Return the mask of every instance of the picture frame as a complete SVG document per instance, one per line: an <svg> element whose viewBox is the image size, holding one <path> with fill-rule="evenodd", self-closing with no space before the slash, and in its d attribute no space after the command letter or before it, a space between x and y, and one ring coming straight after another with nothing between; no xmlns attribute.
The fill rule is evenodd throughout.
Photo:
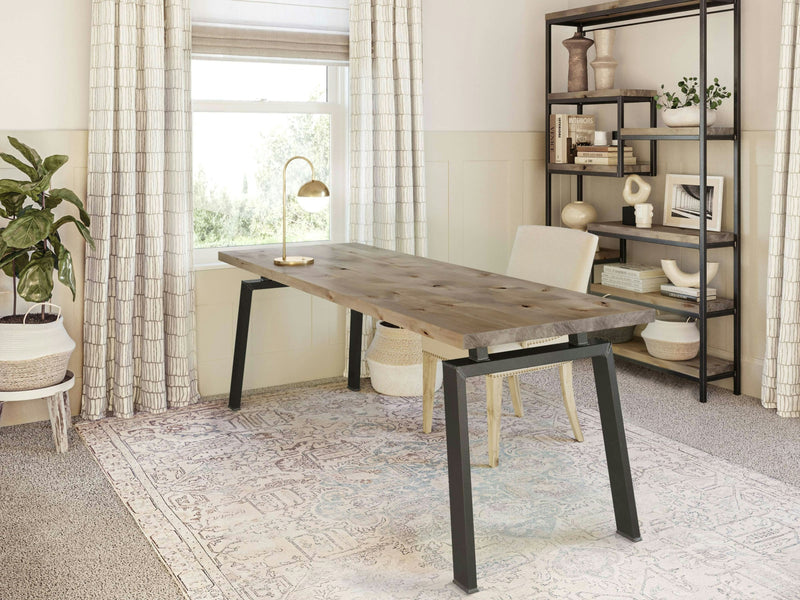
<svg viewBox="0 0 800 600"><path fill-rule="evenodd" d="M665 187L663 221L665 226L699 229L700 199L700 180L699 175L667 174ZM707 196L706 203L708 211L707 220L707 231L721 232L724 176L706 176L706 188Z"/></svg>

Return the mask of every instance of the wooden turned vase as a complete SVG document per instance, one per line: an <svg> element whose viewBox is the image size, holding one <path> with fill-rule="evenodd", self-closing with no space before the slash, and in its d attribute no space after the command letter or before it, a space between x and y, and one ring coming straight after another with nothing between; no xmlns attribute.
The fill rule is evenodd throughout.
<svg viewBox="0 0 800 600"><path fill-rule="evenodd" d="M587 53L588 49L594 44L593 40L586 38L581 31L575 33L573 37L566 39L562 43L567 49L569 53L568 84L568 92L574 92L584 91L588 90Z"/></svg>

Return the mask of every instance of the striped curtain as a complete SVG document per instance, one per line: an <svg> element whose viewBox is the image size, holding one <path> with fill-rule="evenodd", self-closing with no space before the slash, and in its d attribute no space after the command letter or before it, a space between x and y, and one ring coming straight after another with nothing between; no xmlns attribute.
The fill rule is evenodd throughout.
<svg viewBox="0 0 800 600"><path fill-rule="evenodd" d="M421 0L350 0L350 76L351 156L350 241L422 256L427 253L423 149ZM367 349L374 325L365 317L362 349ZM362 373L367 374L366 365L362 359Z"/></svg>
<svg viewBox="0 0 800 600"><path fill-rule="evenodd" d="M777 409L777 415L785 417L800 417L800 42L798 38L800 26L800 0L784 0L783 5L774 170L771 209L767 289L767 340L762 381L762 404L767 408Z"/></svg>
<svg viewBox="0 0 800 600"><path fill-rule="evenodd" d="M83 399L82 416L88 419L100 419L110 410L115 416L130 417L135 411L162 412L170 407L187 405L199 399L195 366L192 264L191 177L190 23L189 0L92 0L89 155L87 200L96 250L87 247L85 270Z"/></svg>

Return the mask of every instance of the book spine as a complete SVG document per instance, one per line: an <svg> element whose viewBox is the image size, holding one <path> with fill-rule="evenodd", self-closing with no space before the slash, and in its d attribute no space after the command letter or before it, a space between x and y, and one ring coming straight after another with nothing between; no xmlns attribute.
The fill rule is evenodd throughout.
<svg viewBox="0 0 800 600"><path fill-rule="evenodd" d="M578 156L575 160L576 164L595 165L608 165L612 166L618 164L618 157L596 157ZM636 165L636 157L627 157L622 160L625 165Z"/></svg>
<svg viewBox="0 0 800 600"><path fill-rule="evenodd" d="M556 115L552 113L549 117L549 163L556 163Z"/></svg>
<svg viewBox="0 0 800 600"><path fill-rule="evenodd" d="M601 152L589 151L585 150L585 147L581 146L578 149L577 156L581 157L602 158L613 158L618 157L618 152ZM632 151L624 153L624 158L629 158L633 157Z"/></svg>
<svg viewBox="0 0 800 600"><path fill-rule="evenodd" d="M555 163L564 164L568 162L568 144L567 140L568 136L568 115L564 114L555 114Z"/></svg>
<svg viewBox="0 0 800 600"><path fill-rule="evenodd" d="M673 292L661 291L661 295L673 298L678 299L695 302L699 303L700 299L699 297L691 296L690 295ZM707 300L716 300L716 295L707 295Z"/></svg>

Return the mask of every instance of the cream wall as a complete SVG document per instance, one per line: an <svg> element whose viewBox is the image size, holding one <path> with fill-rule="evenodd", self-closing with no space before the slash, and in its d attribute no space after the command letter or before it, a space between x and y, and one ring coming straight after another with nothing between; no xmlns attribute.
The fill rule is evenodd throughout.
<svg viewBox="0 0 800 600"><path fill-rule="evenodd" d="M544 177L543 145L544 13L591 2L508 0L498 4L479 0L427 0L423 3L424 85L430 256L491 270L503 270L517 224L542 222ZM5 21L12 24L0 39L0 68L16 84L0 97L0 133L14 132L43 152L67 152L72 158L58 185L66 185L85 197L86 129L88 125L89 2L65 3L55 0L34 0L22 3L2 0ZM777 72L780 2L744 2L743 37L744 126L743 153L743 283L745 391L757 395L763 344L764 303L762 273L765 266ZM255 293L245 388L342 374L344 349L343 313L340 308L285 290ZM239 280L249 276L235 269L197 270L198 353L202 394L224 393L228 388ZM678 22L620 30L615 54L620 63L619 80L622 85L653 86L676 80L694 66L691 57L696 40ZM617 218L621 180L593 181L592 202L596 202L603 218ZM692 172L694 160L683 144L661 145L659 172ZM42 401L8 406L2 416L2 425L47 418ZM566 52L555 35L553 59L563 66L554 73L554 89L564 89ZM82 297L66 313L67 326L74 338L80 340ZM194 0L208 21L220 19L219 7L232 0ZM553 179L558 204L567 203L573 186L568 177ZM288 0L280 3L249 3L274 6L295 18L302 4ZM724 53L712 52L709 62L712 73L725 73ZM718 331L711 341L722 353L730 346L725 331ZM726 36L724 21L712 26L712 48ZM728 175L725 163L715 153L710 172ZM340 0L320 0L330 12L340 10ZM31 47L26 32L36 27L40 42ZM654 203L661 201L662 178L655 180ZM692 268L691 253L679 256L686 268ZM71 368L80 374L80 354L74 355ZM26 90L38 90L46 80L48 93L31 94ZM0 314L8 304L8 296L0 295ZM73 412L78 410L77 391L73 396ZM718 286L724 289L731 284L721 279Z"/></svg>

